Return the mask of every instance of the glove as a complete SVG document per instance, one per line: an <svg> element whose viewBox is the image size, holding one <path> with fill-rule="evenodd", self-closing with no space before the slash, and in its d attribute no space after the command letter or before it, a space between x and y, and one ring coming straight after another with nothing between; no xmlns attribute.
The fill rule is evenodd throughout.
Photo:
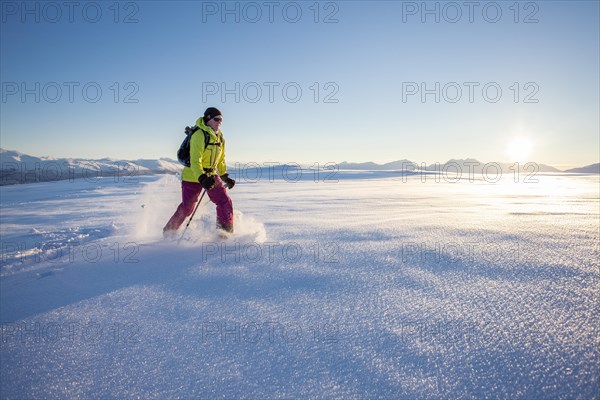
<svg viewBox="0 0 600 400"><path fill-rule="evenodd" d="M220 176L225 185L228 189L232 189L233 188L235 184L235 180L228 177L230 176L226 173L226 174Z"/></svg>
<svg viewBox="0 0 600 400"><path fill-rule="evenodd" d="M209 190L213 188L215 184L215 180L214 176L209 176L205 174L201 174L203 175L200 175L198 180L201 185L204 189Z"/></svg>

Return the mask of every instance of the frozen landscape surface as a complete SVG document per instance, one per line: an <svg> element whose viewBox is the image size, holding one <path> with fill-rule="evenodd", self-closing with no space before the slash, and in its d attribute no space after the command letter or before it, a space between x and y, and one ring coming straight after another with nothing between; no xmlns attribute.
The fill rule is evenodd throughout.
<svg viewBox="0 0 600 400"><path fill-rule="evenodd" d="M174 176L85 179L7 186L1 188L1 398L105 398L412 398L596 398L600 392L599 175L536 175L537 182L523 182L527 176L507 176L495 183L480 179L452 182L429 175L402 176L383 172L341 172L327 181L277 179L240 180L231 193L236 211L236 235L225 242L214 235L214 205L205 202L181 244L161 240L161 230L180 200L180 184Z"/></svg>

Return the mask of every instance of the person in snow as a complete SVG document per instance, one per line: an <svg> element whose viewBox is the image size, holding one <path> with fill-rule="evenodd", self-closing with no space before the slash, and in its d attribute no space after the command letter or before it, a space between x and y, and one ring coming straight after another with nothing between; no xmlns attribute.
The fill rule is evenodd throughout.
<svg viewBox="0 0 600 400"><path fill-rule="evenodd" d="M216 204L217 220L217 228L229 233L233 232L233 207L232 202L225 188L231 189L235 184L235 180L231 179L227 173L225 158L225 140L220 129L223 119L222 113L216 108L210 106L204 113L203 117L198 118L195 125L200 129L192 135L190 142L190 167L184 166L182 174L182 201L173 215L163 229L163 236L172 237L176 231L193 211L203 189L205 189L211 201ZM209 141L205 144L205 135L202 131L208 133Z"/></svg>

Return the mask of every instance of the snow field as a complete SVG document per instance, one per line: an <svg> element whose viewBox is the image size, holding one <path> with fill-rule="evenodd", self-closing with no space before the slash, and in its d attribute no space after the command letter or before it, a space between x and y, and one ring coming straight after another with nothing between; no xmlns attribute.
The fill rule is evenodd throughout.
<svg viewBox="0 0 600 400"><path fill-rule="evenodd" d="M421 182L419 178L388 178L376 179L342 179L337 182L261 182L236 185L231 193L236 211L236 234L227 242L214 237L214 206L206 202L180 245L160 240L161 229L179 203L180 185L173 177L145 178L135 185L56 183L42 190L35 185L23 185L27 191L2 188L2 241L38 240L65 244L71 238L82 241L76 248L102 249L100 258L78 250L73 256L20 262L19 253L7 247L1 281L2 361L1 398L217 398L482 398L593 398L599 392L598 176L540 176L538 184L469 182L449 183Z"/></svg>

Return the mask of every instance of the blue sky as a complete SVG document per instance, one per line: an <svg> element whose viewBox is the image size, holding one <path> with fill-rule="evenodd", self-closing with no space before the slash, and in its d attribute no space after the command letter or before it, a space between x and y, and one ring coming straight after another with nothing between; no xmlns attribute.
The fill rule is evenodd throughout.
<svg viewBox="0 0 600 400"><path fill-rule="evenodd" d="M485 161L512 161L506 147L520 137L532 144L527 160L561 166L585 165L599 161L599 13L598 1L480 2L411 2L393 1L221 2L167 1L101 2L2 2L1 55L2 106L0 127L2 148L55 157L174 158L185 126L194 122L207 106L216 106L223 112L229 162L280 162L319 163L349 161L384 162L407 158L419 163L444 162L451 158L473 157Z"/></svg>

